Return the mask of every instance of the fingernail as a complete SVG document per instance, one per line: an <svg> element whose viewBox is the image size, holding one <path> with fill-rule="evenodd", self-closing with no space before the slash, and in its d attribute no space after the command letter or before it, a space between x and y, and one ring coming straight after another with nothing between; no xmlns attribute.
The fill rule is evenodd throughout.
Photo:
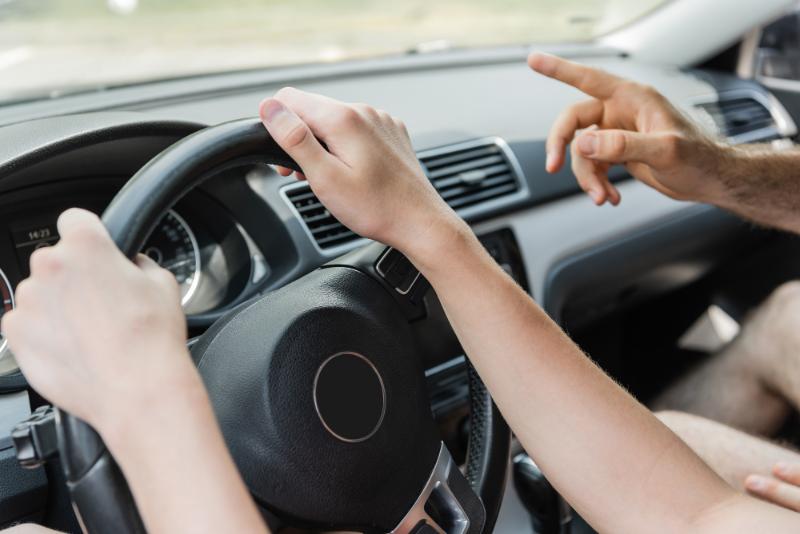
<svg viewBox="0 0 800 534"><path fill-rule="evenodd" d="M786 475L790 473L791 469L789 465L787 463L783 462L779 462L775 465L774 469L776 473L778 473Z"/></svg>
<svg viewBox="0 0 800 534"><path fill-rule="evenodd" d="M546 170L551 171L553 167L555 160L555 155L553 151L549 151L547 152L546 161Z"/></svg>
<svg viewBox="0 0 800 534"><path fill-rule="evenodd" d="M269 99L260 106L262 120L266 123L272 123L282 115L286 110L282 103L274 99Z"/></svg>
<svg viewBox="0 0 800 534"><path fill-rule="evenodd" d="M586 133L578 138L578 148L583 155L588 156L593 156L597 150L598 140L596 135L590 133Z"/></svg>
<svg viewBox="0 0 800 534"><path fill-rule="evenodd" d="M763 491L766 487L766 481L762 476L752 475L747 477L745 481L745 487L750 490L755 491Z"/></svg>
<svg viewBox="0 0 800 534"><path fill-rule="evenodd" d="M602 194L599 190L595 189L589 189L589 194L592 199L596 204L600 203L602 198Z"/></svg>

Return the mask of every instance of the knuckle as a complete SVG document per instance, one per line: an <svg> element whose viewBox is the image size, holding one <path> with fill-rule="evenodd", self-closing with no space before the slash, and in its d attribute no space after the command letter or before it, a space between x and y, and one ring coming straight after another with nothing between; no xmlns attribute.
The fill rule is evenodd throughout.
<svg viewBox="0 0 800 534"><path fill-rule="evenodd" d="M339 125L345 127L356 126L363 120L361 115L353 106L344 106L336 113L335 122Z"/></svg>
<svg viewBox="0 0 800 534"><path fill-rule="evenodd" d="M284 141L289 148L299 147L305 143L309 135L309 129L304 123L298 122L289 129L285 136Z"/></svg>
<svg viewBox="0 0 800 534"><path fill-rule="evenodd" d="M86 221L82 221L77 223L68 238L63 241L68 246L72 241L82 245L94 247L100 245L104 242L104 236L97 226Z"/></svg>
<svg viewBox="0 0 800 534"><path fill-rule="evenodd" d="M620 158L625 155L627 146L627 140L624 134L620 132L615 132L607 136L607 148L609 155L615 158Z"/></svg>
<svg viewBox="0 0 800 534"><path fill-rule="evenodd" d="M15 289L15 299L17 307L20 308L28 306L35 295L35 283L31 277L20 282Z"/></svg>
<svg viewBox="0 0 800 534"><path fill-rule="evenodd" d="M625 98L629 98L643 95L647 93L646 86L643 85L634 81L625 79L618 84L615 90L615 94Z"/></svg>
<svg viewBox="0 0 800 534"><path fill-rule="evenodd" d="M172 290L179 290L179 285L177 280L173 274L165 269L161 269L158 273L158 280L161 285L165 288Z"/></svg>
<svg viewBox="0 0 800 534"><path fill-rule="evenodd" d="M363 117L370 119L377 119L381 117L381 112L375 108L367 104L363 103L358 103L351 106L355 111Z"/></svg>
<svg viewBox="0 0 800 534"><path fill-rule="evenodd" d="M56 273L62 270L63 266L63 262L60 256L53 247L42 247L34 251L30 258L30 267L31 273Z"/></svg>
<svg viewBox="0 0 800 534"><path fill-rule="evenodd" d="M679 134L672 133L665 135L661 148L666 159L672 161L680 158L683 145L683 139Z"/></svg>
<svg viewBox="0 0 800 534"><path fill-rule="evenodd" d="M409 141L410 137L408 129L406 125L402 120L392 117L393 122L401 137L407 141Z"/></svg>
<svg viewBox="0 0 800 534"><path fill-rule="evenodd" d="M647 84L636 84L638 91L646 96L650 97L654 97L661 96L659 92L654 86Z"/></svg>
<svg viewBox="0 0 800 534"><path fill-rule="evenodd" d="M778 483L773 480L769 479L764 481L765 484L764 489L764 493L773 496L778 496L780 493L780 488Z"/></svg>
<svg viewBox="0 0 800 534"><path fill-rule="evenodd" d="M554 126L554 130L559 138L566 140L570 140L574 135L577 129L576 125L577 123L577 112L575 106L571 106L561 112L557 118Z"/></svg>

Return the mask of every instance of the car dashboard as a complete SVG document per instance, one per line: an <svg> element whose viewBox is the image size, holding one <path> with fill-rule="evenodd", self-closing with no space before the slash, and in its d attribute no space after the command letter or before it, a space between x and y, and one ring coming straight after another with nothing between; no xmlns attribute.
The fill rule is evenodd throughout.
<svg viewBox="0 0 800 534"><path fill-rule="evenodd" d="M56 115L50 102L22 104L0 114L0 223L0 286L5 312L12 308L14 287L28 275L28 261L34 250L58 240L57 215L68 207L79 206L100 214L128 179L161 151L204 126L255 114L260 99L289 84L349 101L366 101L405 120L424 171L445 200L471 224L494 259L556 319L591 322L613 307L695 281L729 254L730 245L752 237L749 226L716 208L667 199L616 169L612 177L623 197L621 206L596 208L580 192L568 167L553 176L544 172L544 141L557 112L581 98L577 92L532 74L524 64L525 49L498 53L454 58L401 58L395 63L308 67L119 89L106 94L69 97ZM254 163L212 175L165 214L141 252L173 272L181 286L190 337L200 336L213 322L238 305L289 282L366 242L345 228L321 205L307 183L281 176L268 166ZM726 75L639 64L612 51L588 50L563 51L581 61L651 84L702 125L734 142L779 141L798 133L789 113L762 87ZM467 397L464 354L450 348L425 356L431 405L454 456L463 458ZM0 424L25 418L24 381L5 346L0 361ZM0 487L0 508L31 488L44 491L43 473L18 472L30 482L17 488ZM16 469L9 439L0 435L0 472ZM35 508L0 515L0 525L37 512ZM515 531L514 515L502 515L497 531Z"/></svg>

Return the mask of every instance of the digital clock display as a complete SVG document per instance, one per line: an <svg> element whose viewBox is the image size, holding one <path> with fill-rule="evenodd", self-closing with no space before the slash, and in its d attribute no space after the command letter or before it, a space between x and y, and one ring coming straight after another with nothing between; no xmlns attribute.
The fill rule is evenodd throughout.
<svg viewBox="0 0 800 534"><path fill-rule="evenodd" d="M55 221L48 223L41 223L35 226L23 227L16 230L12 230L12 239L17 252L18 260L23 273L28 273L30 256L36 249L53 245L58 241L59 237Z"/></svg>

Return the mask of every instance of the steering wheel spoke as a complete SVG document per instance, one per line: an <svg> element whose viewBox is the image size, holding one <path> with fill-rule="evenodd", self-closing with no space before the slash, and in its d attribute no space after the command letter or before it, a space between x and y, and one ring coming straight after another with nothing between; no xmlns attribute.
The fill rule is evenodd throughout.
<svg viewBox="0 0 800 534"><path fill-rule="evenodd" d="M447 447L442 442L437 461L426 484L413 506L391 534L419 534L435 532L441 534L470 534L483 532L486 516L483 504L455 463Z"/></svg>

